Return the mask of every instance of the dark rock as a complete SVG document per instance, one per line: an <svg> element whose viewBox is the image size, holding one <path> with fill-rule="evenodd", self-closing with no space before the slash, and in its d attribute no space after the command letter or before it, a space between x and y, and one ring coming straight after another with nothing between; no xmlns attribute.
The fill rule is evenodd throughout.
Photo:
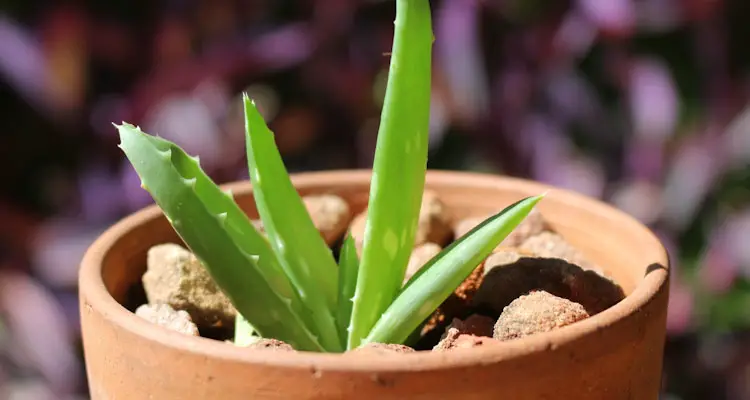
<svg viewBox="0 0 750 400"><path fill-rule="evenodd" d="M581 304L590 315L594 315L614 305L624 298L624 292L619 285L591 270L585 270L564 260L553 258L521 257L511 263L509 258L498 264L485 263L486 274L481 285L472 300L472 305L491 315L498 315L515 299L532 291L542 290L559 297L565 298Z"/></svg>
<svg viewBox="0 0 750 400"><path fill-rule="evenodd" d="M475 336L483 336L492 337L495 322L492 318L477 314L473 314L464 320L454 318L448 329L454 328L458 330L460 334L467 334Z"/></svg>

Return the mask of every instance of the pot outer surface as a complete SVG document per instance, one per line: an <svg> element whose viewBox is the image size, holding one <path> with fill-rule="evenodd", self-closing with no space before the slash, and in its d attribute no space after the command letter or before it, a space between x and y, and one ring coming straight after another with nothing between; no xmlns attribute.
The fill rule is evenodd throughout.
<svg viewBox="0 0 750 400"><path fill-rule="evenodd" d="M627 297L611 308L591 318L557 330L491 346L438 353L424 352L397 355L290 353L242 349L220 341L183 335L146 322L122 306L130 289L138 283L145 269L146 251L154 244L180 241L160 210L153 206L129 216L102 235L85 254L80 274L80 302L85 356L92 399L226 399L491 399L657 399L660 389L668 294L668 257L662 245L648 229L610 206L574 193L523 180L479 174L428 171L427 188L437 192L455 219L479 215L507 206L521 198L551 190L538 207L553 228L596 263L602 266L625 290ZM301 194L334 193L344 197L357 212L365 207L369 189L370 171L333 171L293 175L293 179ZM249 183L229 184L239 204L251 215L256 216Z"/></svg>

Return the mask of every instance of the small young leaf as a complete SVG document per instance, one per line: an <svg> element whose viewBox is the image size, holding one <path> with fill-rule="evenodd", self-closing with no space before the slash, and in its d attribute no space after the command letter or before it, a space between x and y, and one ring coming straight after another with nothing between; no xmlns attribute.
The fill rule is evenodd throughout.
<svg viewBox="0 0 750 400"><path fill-rule="evenodd" d="M246 145L249 169L256 205L271 245L279 258L281 265L305 304L311 311L313 323L323 345L330 351L340 351L342 348L333 314L336 307L337 295L337 279L336 262L330 250L314 224L302 200L291 181L275 143L273 135L252 101L244 94L246 129Z"/></svg>
<svg viewBox="0 0 750 400"><path fill-rule="evenodd" d="M454 242L426 264L422 269L409 280L393 303L381 317L364 342L401 343L449 296L492 251L504 239L522 222L543 196L536 196L521 200L488 219L468 233Z"/></svg>
<svg viewBox="0 0 750 400"><path fill-rule="evenodd" d="M431 83L432 28L429 0L396 0L395 33L388 82L377 141L360 269L352 313L352 322L348 340L348 348L356 348L395 297L401 286L410 254L414 244L418 217L424 185L427 160Z"/></svg>
<svg viewBox="0 0 750 400"><path fill-rule="evenodd" d="M261 335L282 340L301 350L324 350L315 335L308 329L301 314L302 304L280 267L273 262L272 254L264 250L263 241L246 216L232 199L228 197L209 179L192 158L174 143L147 135L132 125L124 124L117 127L120 134L122 148L144 184L175 230L243 316L247 316ZM251 250L258 250L257 254L250 254Z"/></svg>
<svg viewBox="0 0 750 400"><path fill-rule="evenodd" d="M352 299L355 293L359 265L359 261L353 237L348 234L343 243L339 259L338 300L336 318L340 337L344 341L348 335L348 328L350 323L351 313L353 303Z"/></svg>

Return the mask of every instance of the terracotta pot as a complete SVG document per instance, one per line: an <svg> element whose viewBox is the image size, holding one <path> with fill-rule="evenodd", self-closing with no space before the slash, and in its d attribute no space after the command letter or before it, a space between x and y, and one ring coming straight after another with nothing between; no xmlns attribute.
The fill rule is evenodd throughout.
<svg viewBox="0 0 750 400"><path fill-rule="evenodd" d="M627 297L613 307L593 317L552 332L481 348L458 350L443 353L423 352L393 356L268 352L238 348L223 342L179 334L141 320L121 305L129 289L138 282L144 270L147 248L158 243L180 241L157 207L151 207L131 215L104 233L86 253L80 273L80 300L85 356L92 399L314 399L393 399L397 398L462 399L656 399L660 389L668 294L668 256L657 238L645 227L616 209L581 195L527 181L477 174L430 171L427 176L427 187L437 191L456 218L488 212L527 196L551 190L538 207L555 229L593 261L604 267L626 291ZM348 200L357 211L364 208L368 194L370 171L336 171L295 175L293 179L301 194L334 192ZM255 214L249 183L229 184L243 209Z"/></svg>

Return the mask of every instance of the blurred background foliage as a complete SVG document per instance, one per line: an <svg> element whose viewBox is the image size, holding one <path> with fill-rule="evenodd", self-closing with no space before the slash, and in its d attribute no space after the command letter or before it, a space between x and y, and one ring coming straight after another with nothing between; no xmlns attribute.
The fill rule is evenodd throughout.
<svg viewBox="0 0 750 400"><path fill-rule="evenodd" d="M394 4L385 0L256 0L74 1L6 0L0 3L0 232L0 397L16 399L86 399L77 314L76 271L82 252L106 226L151 201L120 152L112 122L128 121L176 142L201 158L204 166L219 183L246 178L239 93L248 90L270 122L290 171L370 167L389 58ZM750 2L742 0L433 0L435 45L430 167L491 172L540 180L606 200L648 224L668 246L673 261L672 284L664 380L664 399L750 399L750 121L747 40L750 36Z"/></svg>

